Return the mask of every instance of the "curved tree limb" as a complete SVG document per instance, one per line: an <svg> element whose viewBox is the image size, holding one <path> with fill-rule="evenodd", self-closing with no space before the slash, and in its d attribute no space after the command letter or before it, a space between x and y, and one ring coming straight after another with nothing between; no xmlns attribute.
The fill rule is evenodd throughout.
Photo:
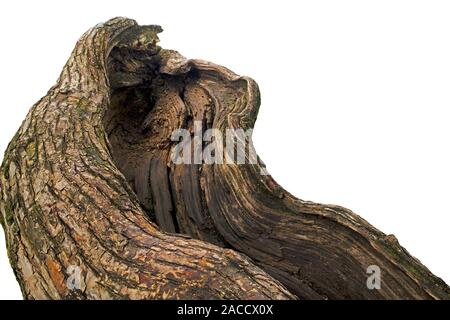
<svg viewBox="0 0 450 320"><path fill-rule="evenodd" d="M284 190L268 175L261 175L265 168L259 160L252 164L175 164L170 158L175 143L170 138L174 130L183 128L193 133L196 122L225 134L228 128L249 130L254 127L259 105L259 91L253 79L238 76L223 67L200 60L187 60L176 52L159 48L157 34L162 30L157 26L138 26L132 19L116 18L92 28L78 42L57 83L30 111L6 152L1 171L0 218L5 230L9 257L26 299L109 299L120 298L143 299L294 299L357 299L449 299L450 288L399 245L394 236L387 236L347 209L298 200ZM377 265L383 273L381 290L368 290L366 269L371 265ZM72 265L81 269L81 284L75 289L67 286L68 270Z"/></svg>

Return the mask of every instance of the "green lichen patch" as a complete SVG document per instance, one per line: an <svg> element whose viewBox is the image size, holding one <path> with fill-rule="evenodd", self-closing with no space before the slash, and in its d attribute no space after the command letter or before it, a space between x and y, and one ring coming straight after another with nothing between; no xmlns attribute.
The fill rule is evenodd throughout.
<svg viewBox="0 0 450 320"><path fill-rule="evenodd" d="M35 141L31 141L26 147L26 152L28 159L33 159L35 157L36 153L36 145Z"/></svg>
<svg viewBox="0 0 450 320"><path fill-rule="evenodd" d="M10 206L8 204L4 204L2 207L2 209L4 217L4 221L6 225L10 226L14 224L14 213Z"/></svg>

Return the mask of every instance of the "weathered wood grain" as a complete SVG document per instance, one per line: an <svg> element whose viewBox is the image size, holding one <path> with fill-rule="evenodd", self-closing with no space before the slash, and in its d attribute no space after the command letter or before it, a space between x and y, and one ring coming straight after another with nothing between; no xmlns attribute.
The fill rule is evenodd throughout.
<svg viewBox="0 0 450 320"><path fill-rule="evenodd" d="M138 26L132 19L116 18L92 28L79 40L58 81L40 101L33 106L8 148L1 168L0 219L5 230L9 257L26 299L178 299L449 299L450 288L399 245L394 236L383 234L354 213L342 207L318 204L297 199L283 189L268 175L262 175L264 167L258 159L256 164L174 164L169 157L175 142L170 139L173 130L183 128L193 132L196 120L223 133L230 128L250 129L254 127L260 101L257 84L251 78L238 76L224 67L200 60L187 60L176 52L159 48L157 35L162 29L157 26ZM380 291L367 289L367 268L371 264L381 268L382 284ZM82 276L81 287L74 290L67 286L69 266L80 267ZM288 163L294 175L296 164Z"/></svg>

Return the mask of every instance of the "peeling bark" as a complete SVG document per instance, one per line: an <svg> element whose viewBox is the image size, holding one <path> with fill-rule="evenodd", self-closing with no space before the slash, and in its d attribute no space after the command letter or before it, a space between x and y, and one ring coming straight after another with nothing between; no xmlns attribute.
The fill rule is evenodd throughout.
<svg viewBox="0 0 450 320"><path fill-rule="evenodd" d="M318 204L297 199L284 190L268 175L260 175L264 168L259 159L256 164L174 164L169 157L175 143L170 138L174 129L183 128L193 132L196 120L223 133L229 128L253 129L259 106L258 86L252 79L238 76L224 67L200 60L187 60L174 51L162 49L157 45L159 26L138 26L132 19L116 18L92 28L78 42L57 83L31 110L7 149L1 170L0 218L6 235L9 258L26 299L395 299L449 299L450 288L399 245L394 236L387 236L347 209L336 206ZM366 270L372 264L381 269L382 284L380 290L368 290ZM74 266L81 270L81 281L75 289L68 286L68 269Z"/></svg>

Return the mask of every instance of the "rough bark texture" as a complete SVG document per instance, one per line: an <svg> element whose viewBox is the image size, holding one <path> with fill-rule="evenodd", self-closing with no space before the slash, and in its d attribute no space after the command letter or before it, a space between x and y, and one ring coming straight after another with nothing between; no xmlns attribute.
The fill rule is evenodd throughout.
<svg viewBox="0 0 450 320"><path fill-rule="evenodd" d="M9 258L26 299L111 299L120 298L143 299L294 299L445 299L450 297L449 287L399 245L394 236L387 236L347 209L298 200L278 186L269 175L261 175L262 164L186 164L176 165L170 161L171 132L179 127L193 130L194 121L202 121L206 128L216 128L223 132L228 128L253 128L259 105L259 93L256 83L250 78L238 76L223 67L199 60L187 60L174 51L160 49L157 45L159 26L138 26L132 19L116 18L89 30L78 42L57 83L30 111L6 152L1 170L0 217L6 235ZM368 290L366 269L371 264L381 268L382 285L380 290ZM72 291L66 284L68 266L79 266L82 271L82 286Z"/></svg>

